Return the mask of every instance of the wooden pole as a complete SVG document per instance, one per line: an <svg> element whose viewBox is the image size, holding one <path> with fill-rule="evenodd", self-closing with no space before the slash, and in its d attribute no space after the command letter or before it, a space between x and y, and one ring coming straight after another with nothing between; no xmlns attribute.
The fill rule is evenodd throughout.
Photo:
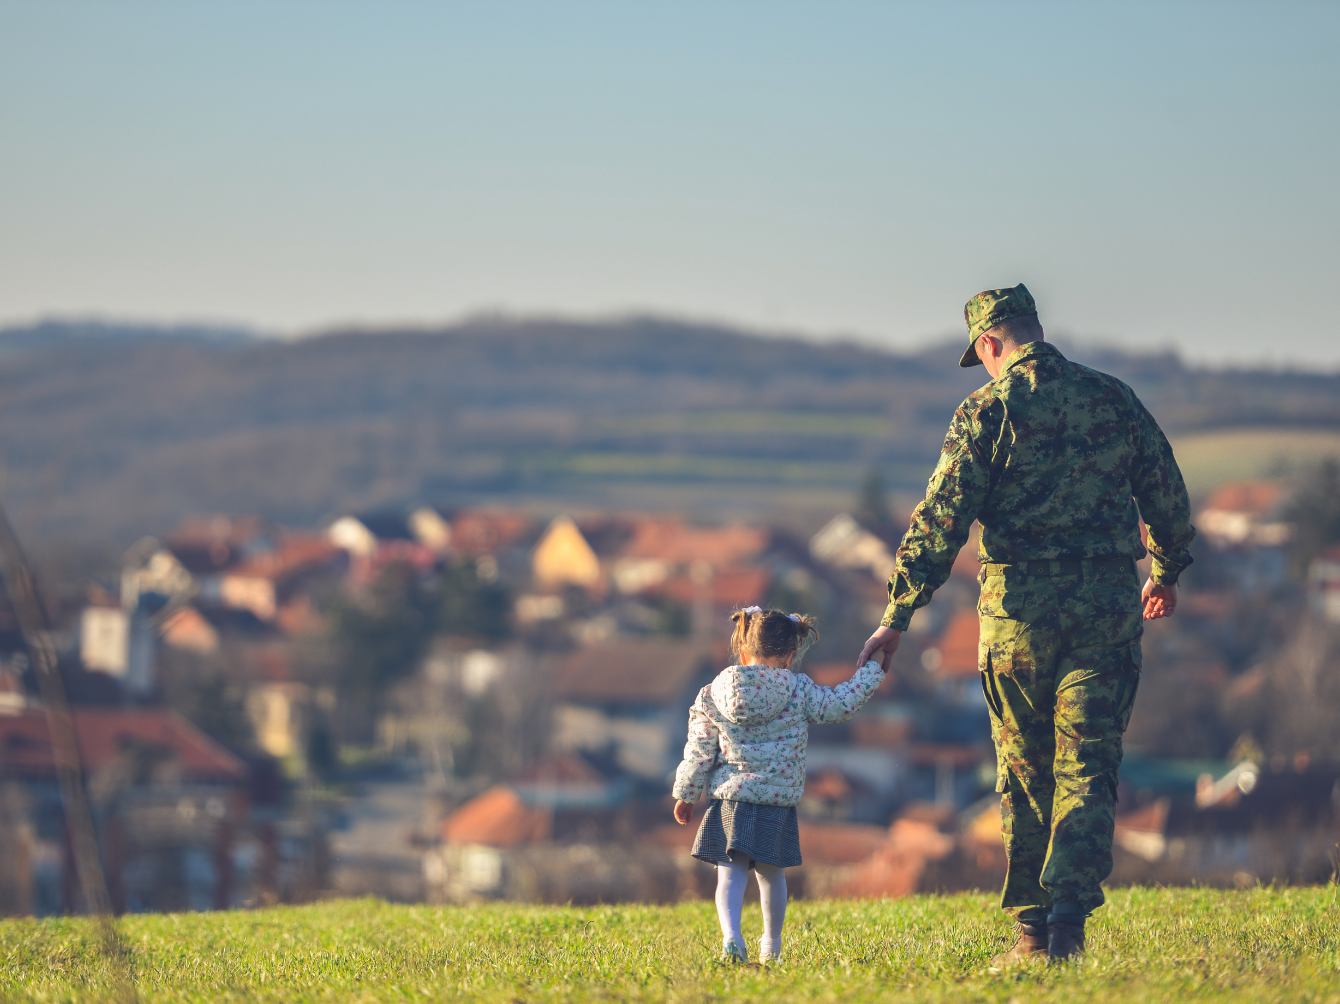
<svg viewBox="0 0 1340 1004"><path fill-rule="evenodd" d="M108 887L100 858L83 779L83 772L75 728L50 638L50 623L27 561L4 511L0 507L0 572L31 656L45 709L49 735L72 855L86 907L99 921L104 952L117 967L125 989L133 996L124 957L112 914Z"/></svg>

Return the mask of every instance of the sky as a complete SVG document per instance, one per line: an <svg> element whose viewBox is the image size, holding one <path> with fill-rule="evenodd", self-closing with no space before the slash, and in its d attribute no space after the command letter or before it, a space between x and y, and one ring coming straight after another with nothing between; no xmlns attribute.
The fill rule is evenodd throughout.
<svg viewBox="0 0 1340 1004"><path fill-rule="evenodd" d="M906 348L945 336L963 337L962 304L978 290L1027 282L1048 331L1118 346L1174 348L1198 363L1340 369L1340 116L1340 3L802 3L372 2L85 3L0 1L0 325L53 317L242 324L278 334L305 334L335 325L438 324L481 313L595 318L645 313Z"/></svg>

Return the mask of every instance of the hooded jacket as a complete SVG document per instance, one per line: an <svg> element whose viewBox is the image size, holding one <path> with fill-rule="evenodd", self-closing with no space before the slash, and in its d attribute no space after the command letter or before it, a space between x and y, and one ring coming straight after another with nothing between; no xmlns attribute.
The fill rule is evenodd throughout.
<svg viewBox="0 0 1340 1004"><path fill-rule="evenodd" d="M809 723L837 723L853 718L883 680L883 670L873 660L857 670L851 680L832 688L818 685L807 675L761 665L736 665L723 670L713 682L700 691L690 711L684 758L676 771L673 796L685 802L697 803L706 787L714 798L781 806L797 806L804 791Z"/></svg>

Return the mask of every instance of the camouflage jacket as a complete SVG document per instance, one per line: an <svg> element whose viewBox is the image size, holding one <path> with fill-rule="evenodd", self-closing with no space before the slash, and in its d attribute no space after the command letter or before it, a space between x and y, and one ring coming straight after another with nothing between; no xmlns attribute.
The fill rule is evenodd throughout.
<svg viewBox="0 0 1340 1004"><path fill-rule="evenodd" d="M1000 376L968 397L956 411L924 500L917 507L897 553L883 625L905 630L915 609L924 605L946 579L975 519L982 525L979 561L1013 564L1028 559L1128 556L1138 560L1146 555L1139 531L1139 517L1145 518L1155 583L1171 584L1192 560L1187 549L1195 534L1186 487L1167 439L1132 390L1120 380L1067 360L1051 343L1029 342L1010 356Z"/></svg>

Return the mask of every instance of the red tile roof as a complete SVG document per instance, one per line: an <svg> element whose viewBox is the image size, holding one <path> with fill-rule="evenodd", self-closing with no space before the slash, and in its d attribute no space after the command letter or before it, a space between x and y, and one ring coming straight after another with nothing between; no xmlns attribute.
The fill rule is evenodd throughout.
<svg viewBox="0 0 1340 1004"><path fill-rule="evenodd" d="M764 528L735 525L715 528L691 526L675 519L648 519L640 520L634 525L632 537L623 553L628 557L659 559L674 564L686 565L701 560L718 567L732 565L758 556L769 546L772 532Z"/></svg>
<svg viewBox="0 0 1340 1004"><path fill-rule="evenodd" d="M261 578L278 581L293 575L319 567L344 554L343 550L330 543L324 536L290 533L284 536L274 550L260 552L247 558L228 569L227 574L236 576Z"/></svg>
<svg viewBox="0 0 1340 1004"><path fill-rule="evenodd" d="M673 641L623 639L574 651L558 670L551 684L551 695L558 699L604 704L611 703L661 703L681 697L704 669L705 659L702 649L694 643Z"/></svg>
<svg viewBox="0 0 1340 1004"><path fill-rule="evenodd" d="M467 509L457 513L450 521L451 534L450 547L455 551L473 557L495 553L516 543L534 530L536 524L534 519L522 513L498 509Z"/></svg>
<svg viewBox="0 0 1340 1004"><path fill-rule="evenodd" d="M1211 509L1262 516L1269 514L1280 500L1283 492L1283 484L1273 481L1242 481L1223 484L1213 491L1202 507L1202 511Z"/></svg>
<svg viewBox="0 0 1340 1004"><path fill-rule="evenodd" d="M168 750L181 768L184 779L196 781L233 782L243 780L248 774L244 763L175 713L161 709L87 708L72 711L84 771L94 771L117 759L128 743L138 742ZM55 769L45 711L29 710L13 716L0 716L0 771L27 776L54 776Z"/></svg>
<svg viewBox="0 0 1340 1004"><path fill-rule="evenodd" d="M545 809L527 806L510 787L496 786L467 802L446 817L441 826L441 836L449 844L479 844L507 848L546 841L552 832L552 813Z"/></svg>
<svg viewBox="0 0 1340 1004"><path fill-rule="evenodd" d="M717 567L710 581L701 588L687 576L678 576L669 580L661 587L661 591L688 606L697 601L703 589L712 606L723 609L731 609L765 602L773 580L771 571L762 567L735 567Z"/></svg>
<svg viewBox="0 0 1340 1004"><path fill-rule="evenodd" d="M803 821L798 824L802 856L806 864L828 865L851 864L865 860L887 840L887 831L882 827L870 825L835 823L820 823Z"/></svg>

